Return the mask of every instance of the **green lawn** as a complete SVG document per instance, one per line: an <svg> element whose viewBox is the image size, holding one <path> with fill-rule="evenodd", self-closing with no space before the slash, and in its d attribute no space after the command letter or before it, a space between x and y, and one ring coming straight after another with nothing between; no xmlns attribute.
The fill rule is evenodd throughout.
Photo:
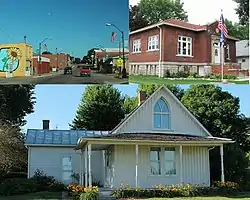
<svg viewBox="0 0 250 200"><path fill-rule="evenodd" d="M61 192L39 192L35 193L31 193L22 195L6 196L0 196L0 200L59 200L63 199L61 197Z"/></svg>
<svg viewBox="0 0 250 200"><path fill-rule="evenodd" d="M129 81L130 83L145 84L209 84L216 83L220 84L221 82L222 81L210 80L172 80L164 78L160 78L155 76L136 76L130 75L129 77ZM249 84L249 81L230 81L230 83L241 84Z"/></svg>

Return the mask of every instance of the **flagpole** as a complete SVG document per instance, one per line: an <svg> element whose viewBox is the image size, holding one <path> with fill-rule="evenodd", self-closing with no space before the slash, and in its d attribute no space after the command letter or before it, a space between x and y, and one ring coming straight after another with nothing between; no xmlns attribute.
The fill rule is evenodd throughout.
<svg viewBox="0 0 250 200"><path fill-rule="evenodd" d="M223 83L224 80L224 42L222 42L221 47L221 79Z"/></svg>

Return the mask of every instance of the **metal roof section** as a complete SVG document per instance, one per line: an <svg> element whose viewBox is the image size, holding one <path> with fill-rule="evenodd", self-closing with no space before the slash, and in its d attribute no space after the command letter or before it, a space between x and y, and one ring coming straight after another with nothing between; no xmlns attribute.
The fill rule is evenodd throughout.
<svg viewBox="0 0 250 200"><path fill-rule="evenodd" d="M96 137L104 136L109 134L111 132L107 131L99 131L79 130L46 130L32 129L28 129L27 132L25 145L28 146L36 145L51 146L49 145L58 146L74 146L76 145L79 138Z"/></svg>
<svg viewBox="0 0 250 200"><path fill-rule="evenodd" d="M242 40L237 42L236 43L236 57L249 57L249 45L248 47L249 40Z"/></svg>

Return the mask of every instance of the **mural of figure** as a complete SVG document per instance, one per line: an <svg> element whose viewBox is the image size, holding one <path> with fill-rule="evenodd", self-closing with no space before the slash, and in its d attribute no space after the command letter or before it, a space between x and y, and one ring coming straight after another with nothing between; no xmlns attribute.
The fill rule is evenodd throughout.
<svg viewBox="0 0 250 200"><path fill-rule="evenodd" d="M0 72L4 72L8 71L8 67L10 63L11 65L12 63L13 67L12 71L15 71L19 66L19 60L21 59L22 55L20 49L18 48L12 47L14 48L4 48L0 49Z"/></svg>

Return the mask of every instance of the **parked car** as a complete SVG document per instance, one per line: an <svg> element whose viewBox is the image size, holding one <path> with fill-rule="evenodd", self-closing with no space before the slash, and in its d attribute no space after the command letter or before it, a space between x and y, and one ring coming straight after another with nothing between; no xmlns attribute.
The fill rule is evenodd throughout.
<svg viewBox="0 0 250 200"><path fill-rule="evenodd" d="M80 76L89 76L90 78L91 74L91 70L90 67L82 67L80 70Z"/></svg>
<svg viewBox="0 0 250 200"><path fill-rule="evenodd" d="M72 68L70 67L65 67L64 70L64 74L72 74Z"/></svg>

